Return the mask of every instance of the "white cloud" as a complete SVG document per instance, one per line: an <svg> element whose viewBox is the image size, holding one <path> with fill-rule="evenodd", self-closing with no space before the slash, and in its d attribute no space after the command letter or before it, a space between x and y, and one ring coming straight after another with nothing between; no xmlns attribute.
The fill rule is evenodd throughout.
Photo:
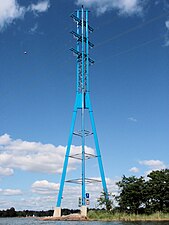
<svg viewBox="0 0 169 225"><path fill-rule="evenodd" d="M31 4L29 8L30 10L36 13L39 13L46 12L50 6L50 4L49 0L43 0L45 1L41 1L36 4Z"/></svg>
<svg viewBox="0 0 169 225"><path fill-rule="evenodd" d="M50 204L52 203L54 207L54 205L56 201L59 189L59 184L57 183L53 183L46 180L40 180L42 181L37 181L32 184L32 192L40 195L41 200L42 199L46 196L50 196L51 201ZM76 185L65 183L65 185L63 193L62 206L64 207L73 208L77 208L78 204L78 199L81 195L81 187L80 185ZM101 193L103 191L101 182L93 182L95 183L86 184L86 190L90 195L90 207L95 207L97 203L97 200ZM107 188L108 186L108 191L113 194L117 194L118 190L118 188L114 181L109 178L106 178ZM93 178L93 179L102 181L101 180L101 179L97 177Z"/></svg>
<svg viewBox="0 0 169 225"><path fill-rule="evenodd" d="M164 46L167 47L169 46L169 21L168 19L165 23L165 25L167 29L167 31L165 37L165 41Z"/></svg>
<svg viewBox="0 0 169 225"><path fill-rule="evenodd" d="M169 20L165 22L166 27L169 31Z"/></svg>
<svg viewBox="0 0 169 225"><path fill-rule="evenodd" d="M43 144L39 142L32 142L24 141L20 139L15 140L11 139L9 135L8 136L8 140L10 141L6 142L0 143L0 149L1 153L0 162L1 167L5 169L5 168L9 171L15 169L15 168L27 171L46 173L61 173L62 171L63 163L65 155L66 147L62 146L57 146L57 147L51 144ZM69 161L68 171L71 170L75 170L80 160L77 160L70 158ZM81 150L81 146L76 146L72 145L71 148L71 154L80 154ZM94 150L91 148L86 146L86 152L92 154L94 154ZM0 138L4 136L3 134Z"/></svg>
<svg viewBox="0 0 169 225"><path fill-rule="evenodd" d="M52 193L56 194L56 191L60 190L59 189L59 184L54 183L50 182L49 182L46 180L40 180L42 181L37 181L32 184L32 192L39 194L52 194Z"/></svg>
<svg viewBox="0 0 169 225"><path fill-rule="evenodd" d="M14 172L13 169L9 168L4 168L0 167L0 176L8 176L13 175Z"/></svg>
<svg viewBox="0 0 169 225"><path fill-rule="evenodd" d="M56 203L58 193L59 189L59 185L58 183L50 182L46 180L39 180L35 182L34 182L31 187L31 192L28 191L26 195L23 193L18 189L3 189L5 190L0 189L0 209L10 208L12 206L10 205L14 206L18 210L31 209L38 210L45 210L54 208ZM63 192L62 207L71 208L77 208L78 206L78 199L81 195L81 185L75 185L67 183L65 183L64 191ZM86 184L86 190L90 195L90 207L95 207L97 204L97 200L101 193L103 189L102 188L101 182L97 183L94 183ZM116 184L115 185L116 181L111 180L110 178L106 178L107 188L108 186L108 191L113 194L117 194L118 190L118 188ZM10 199L6 202L6 196L8 195L21 195L23 196L18 199ZM96 177L92 179L100 180L100 178ZM5 196L5 199L3 199L3 196Z"/></svg>
<svg viewBox="0 0 169 225"><path fill-rule="evenodd" d="M9 143L10 143L11 139L9 135L7 134L3 134L5 135L0 136L0 145L5 145Z"/></svg>
<svg viewBox="0 0 169 225"><path fill-rule="evenodd" d="M18 5L17 0L0 0L0 31L2 31L8 24L12 23L15 19L22 18L23 18L23 17L25 13L25 8Z"/></svg>
<svg viewBox="0 0 169 225"><path fill-rule="evenodd" d="M104 13L107 11L113 10L117 10L119 13L120 14L124 14L129 15L138 14L142 13L143 7L143 3L144 5L145 0L76 0L76 4L79 5L83 5L89 8L91 7L95 9L96 9L97 13L100 14Z"/></svg>
<svg viewBox="0 0 169 225"><path fill-rule="evenodd" d="M30 12L36 13L36 14L45 12L49 9L50 5L50 1L48 0L39 1L37 4L32 4L30 5L26 8L20 5L17 0L0 0L0 31L2 32L6 27L17 19L22 18L24 18L25 13Z"/></svg>
<svg viewBox="0 0 169 225"><path fill-rule="evenodd" d="M132 169L131 167L129 171L134 173L138 173L139 171L140 170L136 167L132 167Z"/></svg>
<svg viewBox="0 0 169 225"><path fill-rule="evenodd" d="M21 198L15 199L10 198L7 202L7 198L5 195L5 199L0 199L0 210L7 209L7 208L11 208L11 206L14 206L16 210L26 210L24 209L33 210L45 210L52 209L52 205L53 207L55 203L55 198L50 196L45 196L41 197L29 196L24 198L23 195Z"/></svg>
<svg viewBox="0 0 169 225"><path fill-rule="evenodd" d="M10 196L22 195L22 191L19 189L0 189L0 193L1 195Z"/></svg>
<svg viewBox="0 0 169 225"><path fill-rule="evenodd" d="M138 122L136 118L132 117L129 117L128 120L132 122L136 122L134 123Z"/></svg>
<svg viewBox="0 0 169 225"><path fill-rule="evenodd" d="M147 166L153 170L159 170L167 168L166 167L166 165L164 164L165 163L159 160L142 160L144 161L139 161L139 164L146 166Z"/></svg>

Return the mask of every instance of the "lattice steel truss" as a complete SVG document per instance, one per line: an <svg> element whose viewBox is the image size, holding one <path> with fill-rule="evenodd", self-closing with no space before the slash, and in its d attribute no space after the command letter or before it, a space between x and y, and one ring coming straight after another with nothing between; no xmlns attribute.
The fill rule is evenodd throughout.
<svg viewBox="0 0 169 225"><path fill-rule="evenodd" d="M76 57L76 96L73 114L72 120L66 153L63 168L61 179L59 192L56 206L60 207L61 203L66 174L68 163L69 158L73 158L81 161L82 169L82 177L78 179L68 180L67 182L82 184L82 205L85 206L86 204L86 184L93 182L102 182L103 189L108 199L108 195L106 183L101 156L99 145L93 114L89 93L89 66L93 64L94 60L89 57L89 48L93 48L94 44L89 41L89 32L91 33L95 30L88 24L88 9L84 10L82 5L82 9L76 11L76 15L72 14L71 16L77 26L77 30L70 32L76 40L76 49L72 48L70 49ZM101 181L96 179L86 178L85 173L85 160L86 160L92 157L97 157L101 177ZM70 155L70 151L72 140L73 135L78 135L81 139L81 146L82 150L80 154ZM90 135L93 135L95 144L96 151L96 155L85 153L85 138ZM85 110L88 110L92 129L92 132L85 130L85 119L84 121L85 114ZM75 124L77 113L80 109L81 115L81 130L77 132L74 131Z"/></svg>

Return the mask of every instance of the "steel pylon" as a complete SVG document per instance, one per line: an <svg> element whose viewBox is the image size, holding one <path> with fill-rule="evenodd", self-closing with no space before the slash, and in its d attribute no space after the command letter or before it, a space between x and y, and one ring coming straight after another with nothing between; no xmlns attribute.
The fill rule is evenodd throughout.
<svg viewBox="0 0 169 225"><path fill-rule="evenodd" d="M62 174L61 178L60 185L56 207L60 207L61 203L64 186L68 164L70 156L70 152L72 141L73 135L79 135L81 138L81 149L82 171L82 175L81 179L73 180L77 183L81 183L82 187L82 206L86 206L86 182L92 182L92 179L87 179L85 175L85 162L87 153L85 151L85 139L87 135L92 134L94 137L95 146L96 150L96 155L98 162L101 178L103 190L106 194L107 199L108 198L108 194L105 177L102 161L98 139L95 124L92 107L90 99L89 90L89 66L95 62L89 56L89 48L93 48L94 44L89 41L89 32L93 33L93 28L89 24L88 20L88 16L89 10L82 8L76 11L76 13L71 15L72 19L73 19L77 26L77 30L71 32L76 39L76 49L72 48L70 49L76 57L76 96L73 113L71 125L65 157ZM76 117L79 110L81 114L81 130L78 134L74 132ZM85 122L84 118L86 109L89 113L92 132L86 131L85 128Z"/></svg>

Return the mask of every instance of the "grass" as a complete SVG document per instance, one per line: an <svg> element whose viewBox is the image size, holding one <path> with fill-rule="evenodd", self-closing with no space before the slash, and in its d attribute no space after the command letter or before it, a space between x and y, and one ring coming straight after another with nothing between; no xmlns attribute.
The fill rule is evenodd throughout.
<svg viewBox="0 0 169 225"><path fill-rule="evenodd" d="M150 215L140 214L136 215L136 214L116 213L108 212L109 211L104 211L90 210L88 213L88 218L92 220L97 220L110 221L114 220L119 221L169 221L169 213L164 213L158 212Z"/></svg>

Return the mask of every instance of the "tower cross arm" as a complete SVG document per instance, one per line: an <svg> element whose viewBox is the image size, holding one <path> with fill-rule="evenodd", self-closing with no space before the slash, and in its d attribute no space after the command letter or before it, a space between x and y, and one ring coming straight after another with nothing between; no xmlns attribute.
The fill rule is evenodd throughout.
<svg viewBox="0 0 169 225"><path fill-rule="evenodd" d="M81 59L82 57L82 53L73 48L70 48L70 52L71 50L77 57ZM94 64L94 60L89 57L88 58L90 64ZM86 53L85 55L84 53L85 59L87 57Z"/></svg>
<svg viewBox="0 0 169 225"><path fill-rule="evenodd" d="M82 20L78 18L78 17L73 14L71 14L71 18L76 22L78 23L78 25L82 26ZM88 24L88 28L90 32L93 32L95 30L89 25ZM86 22L84 19L83 24L86 28Z"/></svg>
<svg viewBox="0 0 169 225"><path fill-rule="evenodd" d="M69 32L79 41L82 42L82 36L73 31ZM94 47L94 44L92 42L88 41L89 46L92 48ZM84 42L86 43L87 42L87 38L85 36L84 38Z"/></svg>

